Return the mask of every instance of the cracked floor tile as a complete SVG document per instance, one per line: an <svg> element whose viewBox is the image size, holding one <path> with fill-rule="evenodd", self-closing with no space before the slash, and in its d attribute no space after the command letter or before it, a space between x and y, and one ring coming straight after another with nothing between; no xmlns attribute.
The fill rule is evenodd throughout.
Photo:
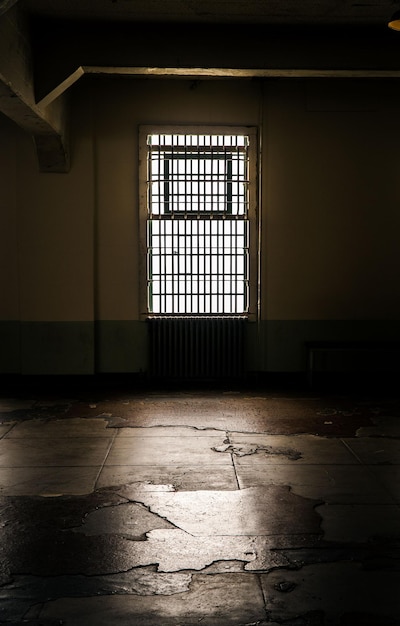
<svg viewBox="0 0 400 626"><path fill-rule="evenodd" d="M296 495L317 500L322 500L327 503L374 503L389 504L394 502L389 488L382 488L382 481L380 477L372 475L370 469L364 466L356 465L299 465L288 462L280 465L269 465L267 469L260 464L250 465L237 465L236 470L239 484L241 489L255 486L268 485L288 485ZM391 484L392 475L387 482Z"/></svg>
<svg viewBox="0 0 400 626"><path fill-rule="evenodd" d="M400 438L400 420L398 416L377 416L372 418L373 425L368 427L368 426L361 427L357 430L356 435L358 437L387 437Z"/></svg>
<svg viewBox="0 0 400 626"><path fill-rule="evenodd" d="M62 598L46 604L40 614L40 619L59 619L74 626L109 626L114 623L120 626L131 626L136 623L142 626L198 626L203 623L209 626L242 626L246 624L261 622L265 617L264 602L257 575L236 573L213 575L197 574L193 576L189 591L168 596L107 596L84 598Z"/></svg>
<svg viewBox="0 0 400 626"><path fill-rule="evenodd" d="M240 433L231 433L229 439L231 444L235 446L241 446L245 445L256 448L256 453L237 457L236 461L237 465L260 464L264 465L273 464L279 464L290 462L296 465L305 464L325 464L329 458L330 464L354 464L358 462L352 454L340 440L329 438L318 437L314 435L283 436L267 435L244 435Z"/></svg>
<svg viewBox="0 0 400 626"><path fill-rule="evenodd" d="M191 426L175 426L172 425L168 426L137 427L129 428L119 428L117 437L129 437L215 437L226 436L225 431L221 431L215 428L202 429Z"/></svg>
<svg viewBox="0 0 400 626"><path fill-rule="evenodd" d="M376 538L400 540L400 509L397 504L371 505L365 505L349 504L345 505L333 504L325 504L315 508L322 519L321 527L324 533L324 540L334 542L347 542L364 543Z"/></svg>
<svg viewBox="0 0 400 626"><path fill-rule="evenodd" d="M229 456L219 455L212 448L224 442L225 434L210 437L204 436L182 437L164 437L160 438L150 437L117 437L104 466L125 465L168 465L183 466L192 464L219 465L229 465L231 461Z"/></svg>
<svg viewBox="0 0 400 626"><path fill-rule="evenodd" d="M27 410L31 409L34 405L36 401L29 399L25 400L18 398L0 398L0 414L5 413L9 413L13 411L22 410Z"/></svg>
<svg viewBox="0 0 400 626"><path fill-rule="evenodd" d="M0 467L0 495L5 496L33 496L54 497L64 495L85 495L93 492L95 487L97 477L100 469L98 466L82 467L73 467L51 466L49 467Z"/></svg>
<svg viewBox="0 0 400 626"><path fill-rule="evenodd" d="M112 438L116 432L112 429L107 429L108 423L103 419L92 419L72 418L70 419L56 419L50 420L38 419L28 420L16 425L6 437L11 439L26 438L54 439L70 437L103 437Z"/></svg>
<svg viewBox="0 0 400 626"><path fill-rule="evenodd" d="M400 571L365 571L359 563L349 562L336 563L308 565L297 571L273 571L267 574L260 574L266 602L266 609L271 619L285 624L292 619L298 618L312 611L320 614L323 619L320 626L339 626L352 623L343 621L346 615L353 614L355 623L363 624L355 620L358 613L365 616L364 624L382 624L382 618L398 620L400 613L400 601L399 597ZM366 618L374 620L366 622Z"/></svg>
<svg viewBox="0 0 400 626"><path fill-rule="evenodd" d="M30 438L4 438L0 440L0 467L35 467L51 466L55 467L72 466L101 466L105 458L112 439L104 437L78 437L46 439Z"/></svg>
<svg viewBox="0 0 400 626"><path fill-rule="evenodd" d="M400 465L392 466L379 466L375 465L373 466L369 466L370 472L379 480L382 485L392 496L395 501L400 505Z"/></svg>
<svg viewBox="0 0 400 626"><path fill-rule="evenodd" d="M160 595L164 596L187 592L193 576L189 573L157 573L150 567L143 567L124 572L101 576L63 576L43 577L23 575L14 575L9 583L0 587L0 623L8 623L20 619L37 618L42 604L62 598L120 595L136 595L149 596Z"/></svg>
<svg viewBox="0 0 400 626"><path fill-rule="evenodd" d="M381 465L400 464L400 447L397 440L390 438L377 437L375 438L361 438L345 439L344 441L362 463L370 465Z"/></svg>
<svg viewBox="0 0 400 626"><path fill-rule="evenodd" d="M96 404L89 410L88 405L74 406L70 415L76 415L78 410L80 415L99 414L103 411L109 413L110 425L118 427L141 427L145 422L147 426L168 426L172 424L197 428L205 428L235 431L280 434L308 433L330 436L354 436L358 428L371 425L370 417L376 414L369 405L358 404L346 399L331 398L332 406L326 405L329 399L309 397L288 397L270 394L262 396L237 392L227 392L219 395L203 393L193 393L150 394L146 397L130 398L127 403L109 401ZM328 425L326 418L327 414L331 418Z"/></svg>
<svg viewBox="0 0 400 626"><path fill-rule="evenodd" d="M13 427L14 423L8 423L6 424L0 425L0 439L6 436L10 431Z"/></svg>
<svg viewBox="0 0 400 626"><path fill-rule="evenodd" d="M237 490L237 483L235 469L232 464L226 466L201 464L203 465L179 466L170 465L150 466L131 465L123 466L105 466L101 471L97 484L97 488L108 487L116 487L129 497L136 483L149 481L158 484L170 484L174 490L188 491L203 490Z"/></svg>

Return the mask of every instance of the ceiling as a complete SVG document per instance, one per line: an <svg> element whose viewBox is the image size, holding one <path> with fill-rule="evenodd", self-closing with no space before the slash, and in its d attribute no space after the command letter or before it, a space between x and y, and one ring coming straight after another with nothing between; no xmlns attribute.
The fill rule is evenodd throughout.
<svg viewBox="0 0 400 626"><path fill-rule="evenodd" d="M127 77L159 77L267 79L315 79L400 80L400 34L387 28L388 19L400 8L400 0L0 0L0 111L33 136L36 145L39 167L42 172L66 172L69 168L69 136L68 95L84 75L96 81L100 76Z"/></svg>
<svg viewBox="0 0 400 626"><path fill-rule="evenodd" d="M400 8L400 3L396 0L20 0L30 14L51 18L78 20L111 21L173 22L230 23L293 24L372 25L385 24L394 11Z"/></svg>

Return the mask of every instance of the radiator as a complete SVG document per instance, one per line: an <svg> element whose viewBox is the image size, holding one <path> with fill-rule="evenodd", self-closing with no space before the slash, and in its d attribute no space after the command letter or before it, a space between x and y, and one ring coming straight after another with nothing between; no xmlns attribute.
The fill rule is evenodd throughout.
<svg viewBox="0 0 400 626"><path fill-rule="evenodd" d="M216 317L173 317L149 318L150 358L150 374L154 377L193 379L240 378L244 373L244 338L246 319L241 317Z"/></svg>

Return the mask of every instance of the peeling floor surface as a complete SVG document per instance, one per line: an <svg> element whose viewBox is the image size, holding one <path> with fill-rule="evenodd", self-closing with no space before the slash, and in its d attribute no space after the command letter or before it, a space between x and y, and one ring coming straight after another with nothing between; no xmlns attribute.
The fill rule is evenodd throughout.
<svg viewBox="0 0 400 626"><path fill-rule="evenodd" d="M279 626L400 626L400 398L340 394L204 391L180 392L81 390L60 393L26 392L0 398L0 624L43 626Z"/></svg>

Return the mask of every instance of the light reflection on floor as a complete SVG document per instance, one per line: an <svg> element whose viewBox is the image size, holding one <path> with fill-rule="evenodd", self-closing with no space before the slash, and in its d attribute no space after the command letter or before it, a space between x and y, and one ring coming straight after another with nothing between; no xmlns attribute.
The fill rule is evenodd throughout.
<svg viewBox="0 0 400 626"><path fill-rule="evenodd" d="M398 445L400 405L396 400L371 401L364 398L204 392L176 394L97 393L95 398L73 400L68 396L29 400L16 398L0 399L0 584L0 623L99 625L106 624L239 626L253 624L393 626L400 623L400 567L400 454Z"/></svg>

